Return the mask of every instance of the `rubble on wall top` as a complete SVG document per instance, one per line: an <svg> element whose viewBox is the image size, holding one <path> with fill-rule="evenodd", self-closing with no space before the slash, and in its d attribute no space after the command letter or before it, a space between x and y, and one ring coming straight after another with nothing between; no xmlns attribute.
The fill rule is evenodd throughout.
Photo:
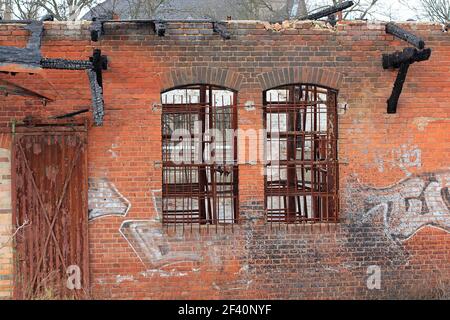
<svg viewBox="0 0 450 320"><path fill-rule="evenodd" d="M288 30L307 29L318 29L334 31L336 28L328 23L324 21L308 20L301 20L303 21L295 20L286 20L280 23L261 22L266 30L280 32Z"/></svg>
<svg viewBox="0 0 450 320"><path fill-rule="evenodd" d="M354 27L358 26L362 27L367 26L368 29L377 29L384 30L385 26L388 22L386 21L348 20L338 21L336 27L333 27L325 21L317 20L287 20L279 22L274 22L259 20L228 20L216 22L232 25L250 25L276 31L299 29L315 29L332 30L338 27ZM56 29L61 28L73 30L82 30L90 27L93 21L81 20L79 21L47 21L43 22L44 26L51 29ZM445 25L441 23L422 21L399 21L395 24L413 29L424 30L441 30ZM188 20L180 21L167 21L171 24L208 24L212 21ZM23 26L24 22L18 21L4 21L0 23L0 29L3 25L8 27L15 26ZM113 22L122 25L131 24L135 23L131 20L124 21L118 20ZM138 19L136 23L140 22Z"/></svg>

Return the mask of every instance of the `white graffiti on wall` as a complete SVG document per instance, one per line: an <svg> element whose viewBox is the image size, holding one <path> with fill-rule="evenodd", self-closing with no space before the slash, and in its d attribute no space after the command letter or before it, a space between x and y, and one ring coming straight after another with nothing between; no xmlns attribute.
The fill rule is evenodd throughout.
<svg viewBox="0 0 450 320"><path fill-rule="evenodd" d="M169 243L168 238L163 229L161 223L161 204L162 190L154 190L152 193L152 198L156 215L152 220L134 220L124 221L121 226L119 231L129 244L140 260L144 265L156 268L160 268L174 263L183 262L192 262L199 261L202 257L197 253L201 248L190 248L190 250L181 248L177 248ZM180 236L179 242L184 242ZM200 241L197 241L198 246L200 246ZM175 236L174 241L178 241Z"/></svg>
<svg viewBox="0 0 450 320"><path fill-rule="evenodd" d="M113 183L105 178L89 178L88 202L89 212L89 220L93 220L99 218L109 216L126 216L131 207L130 201L121 194Z"/></svg>
<svg viewBox="0 0 450 320"><path fill-rule="evenodd" d="M124 221L121 226L120 232L130 245L141 261L144 265L159 268L175 263L199 261L201 257L197 252L202 248L193 249L177 248L169 243L167 236L161 227L161 223L158 221L135 221ZM178 241L182 244L183 241Z"/></svg>
<svg viewBox="0 0 450 320"><path fill-rule="evenodd" d="M377 165L379 172L384 172L386 166L396 167L403 171L407 177L413 175L410 171L411 168L420 168L422 165L422 159L421 161L422 152L420 148L416 146L403 145L399 147L401 148L391 150L388 155L376 156L375 161Z"/></svg>
<svg viewBox="0 0 450 320"><path fill-rule="evenodd" d="M361 187L356 190L365 196L364 204L367 209L360 222L363 223L382 215L386 234L391 238L403 240L409 238L422 228L426 226L434 226L450 232L450 172L426 174L406 178L395 185L384 188Z"/></svg>
<svg viewBox="0 0 450 320"><path fill-rule="evenodd" d="M416 117L418 118L414 118L413 122L417 127L419 131L424 131L430 124L431 123L442 121L443 122L447 122L450 120L449 118L439 117Z"/></svg>

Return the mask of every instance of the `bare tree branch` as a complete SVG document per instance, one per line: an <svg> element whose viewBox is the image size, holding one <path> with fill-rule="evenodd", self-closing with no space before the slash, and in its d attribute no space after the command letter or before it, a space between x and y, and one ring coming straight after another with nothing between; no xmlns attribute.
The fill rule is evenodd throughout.
<svg viewBox="0 0 450 320"><path fill-rule="evenodd" d="M36 19L45 14L50 14L54 16L56 20L74 20L79 19L82 12L87 9L91 8L102 0L10 0L12 3L14 17L18 19Z"/></svg>
<svg viewBox="0 0 450 320"><path fill-rule="evenodd" d="M129 18L134 19L146 17L144 18L150 18L154 17L157 12L161 7L168 0L126 0L128 6L129 14Z"/></svg>
<svg viewBox="0 0 450 320"><path fill-rule="evenodd" d="M10 242L14 240L14 239L21 229L22 229L31 224L29 221L30 220L25 220L22 225L18 226L15 231L9 238L7 241L1 244L0 245L0 249L2 249L6 247Z"/></svg>
<svg viewBox="0 0 450 320"><path fill-rule="evenodd" d="M415 12L419 19L424 19L444 23L448 23L450 20L450 0L419 0L417 5L412 4L410 1L401 0L400 2L411 10Z"/></svg>
<svg viewBox="0 0 450 320"><path fill-rule="evenodd" d="M122 19L153 18L162 14L178 12L181 17L185 16L208 17L212 19L225 19L228 15L235 19L258 20L285 20L300 16L305 16L316 10L332 5L336 5L344 0L212 0L204 0L194 4L190 2L180 6L179 1L175 7L169 6L173 0L43 0L0 0L0 15L5 2L12 2L14 9L14 17L21 19L35 19L46 14L51 14L58 20L73 20L80 19L84 13L89 9L95 8L89 16L117 13ZM395 13L387 0L353 0L355 5L342 13L343 19L372 19L379 17L395 18ZM415 2L400 0L400 2L416 12L419 17L434 21L445 22L449 20L450 14L450 0L419 0Z"/></svg>

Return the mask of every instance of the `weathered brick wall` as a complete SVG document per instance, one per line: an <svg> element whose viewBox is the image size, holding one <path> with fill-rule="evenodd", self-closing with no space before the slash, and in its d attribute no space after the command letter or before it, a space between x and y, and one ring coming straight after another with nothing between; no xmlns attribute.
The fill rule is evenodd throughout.
<svg viewBox="0 0 450 320"><path fill-rule="evenodd" d="M46 23L43 44L43 56L86 60L94 48L100 48L108 57L110 64L104 75L106 114L104 127L92 127L89 131L90 225L91 280L93 296L101 298L389 298L442 296L442 287L448 289L450 278L450 210L449 206L450 166L450 114L448 102L450 95L450 37L439 25L412 23L403 25L422 37L433 51L431 60L411 66L396 115L386 114L386 101L389 97L397 72L382 70L380 54L402 49L408 45L384 33L384 25L361 22L341 23L333 30L319 23L305 22L294 24L278 33L259 22L230 22L228 26L233 38L226 41L213 32L210 24L169 24L165 37L157 37L147 24L104 25L106 34L98 44L89 41L89 23ZM341 206L341 222L335 225L293 226L272 229L265 222L263 165L250 163L239 165L239 192L241 223L232 230L207 231L203 228L187 232L165 232L160 221L161 179L160 92L173 86L198 82L225 85L238 91L238 124L240 129L260 129L263 125L262 108L262 91L269 87L295 82L307 82L339 89L339 139ZM86 73L78 71L53 71L34 75L17 75L9 80L39 91L56 94L57 100L44 107L39 100L9 96L1 98L0 122L3 132L9 132L8 121L28 116L45 117L86 108L90 105L90 95ZM0 45L23 44L27 37L17 26L0 26ZM381 290L367 290L367 268L372 265L380 266L382 274ZM243 108L251 101L256 108Z"/></svg>
<svg viewBox="0 0 450 320"><path fill-rule="evenodd" d="M0 299L10 297L12 292L12 270L13 266L12 261L12 241L11 243L12 229L11 202L11 168L10 145L8 137L4 135L0 135Z"/></svg>

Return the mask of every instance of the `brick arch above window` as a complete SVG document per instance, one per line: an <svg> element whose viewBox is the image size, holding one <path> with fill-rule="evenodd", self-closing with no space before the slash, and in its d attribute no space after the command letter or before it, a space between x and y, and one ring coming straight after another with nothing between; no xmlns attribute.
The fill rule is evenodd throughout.
<svg viewBox="0 0 450 320"><path fill-rule="evenodd" d="M263 91L289 84L299 83L312 84L338 90L340 89L343 77L341 73L320 68L302 67L290 67L286 68L274 69L273 71L262 73L257 76L258 80Z"/></svg>
<svg viewBox="0 0 450 320"><path fill-rule="evenodd" d="M173 88L194 84L205 84L214 85L227 88L232 90L239 91L243 81L243 76L235 71L229 69L209 67L189 67L187 68L177 68L162 76L162 92L166 91Z"/></svg>

